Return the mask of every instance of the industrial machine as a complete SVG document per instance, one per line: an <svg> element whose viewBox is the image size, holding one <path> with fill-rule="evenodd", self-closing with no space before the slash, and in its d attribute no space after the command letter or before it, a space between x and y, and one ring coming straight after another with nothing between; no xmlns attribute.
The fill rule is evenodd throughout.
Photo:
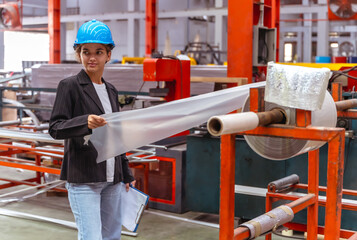
<svg viewBox="0 0 357 240"><path fill-rule="evenodd" d="M345 130L338 128L320 129L307 126L312 121L310 111L298 110L290 112L296 116L296 121L290 126L258 126L252 130L237 134L228 134L220 139L209 135L205 128L195 129L187 136L188 132L133 151L127 154L140 188L151 196L149 207L180 213L188 210L221 214L221 239L232 239L234 215L242 220L252 219L273 207L273 203L276 199L297 200L297 196L291 197L281 194L280 187L266 189L267 184L292 174L299 175L299 185L295 182L283 187L284 190L298 189L307 189L310 195L288 205L295 214L294 223L287 226L300 230L305 230L311 235L316 233L317 225L326 225L328 239L336 237L340 231L339 227L349 230L357 230L354 223L357 218L357 214L350 209L355 210L355 206L341 203L341 194L353 193L351 200L355 198L354 192L357 188L354 170L357 164L352 157L357 155L354 138L357 127L351 119L355 119L355 111L337 111L339 127L346 127L346 141L343 134ZM264 68L268 61L276 59L276 46L278 46L278 1L230 1L228 25L233 26L247 15L249 19L243 28L229 28L228 77L246 77L252 83L253 67ZM163 57L159 58L145 58L142 70L136 66L132 67L136 76L142 71L145 84L151 84L149 91L151 96L163 98L167 102L188 97L192 94L190 76L196 69L190 67L189 61ZM63 156L61 150L53 151L54 146L61 148L61 142L50 142L41 134L44 139L26 137L26 142L30 141L30 147L7 145L2 144L3 155L24 152L36 155L36 162L25 162L24 166L18 164L24 160L3 156L0 164L13 167L23 167L37 172L36 178L25 182L9 182L1 187L8 187L17 184L26 184L38 186L43 172L58 174L59 170L42 166L40 156ZM290 159L283 161L272 161L267 159L268 155L262 152L252 150L249 146L254 144L242 135L252 135L269 136L307 141L333 141L331 145L321 147L319 151L315 150L307 155L289 154ZM264 103L261 89L253 89L244 110L259 112L263 110ZM344 95L340 84L332 95L335 101L354 97L355 80L350 77L344 87ZM156 21L152 19L152 26L146 26L151 30L150 43L147 47L149 54L155 49L155 35ZM21 133L13 135L7 132L2 137L22 141ZM57 67L61 73L64 67L73 71L77 71L78 66L50 66L52 70ZM328 210L325 215L319 214L317 219L318 204L325 205ZM319 190L327 193L328 201L320 201L317 196ZM35 143L41 140L50 146L50 150L40 148ZM302 227L306 222L306 214L313 223L309 228ZM352 231L341 231L341 237L352 237ZM118 69L108 67L109 74L116 75ZM248 232L241 229L236 231L237 237ZM122 78L129 85L138 83ZM140 83L130 89L141 90ZM302 149L306 152L309 146L304 143ZM278 123L286 121L284 113ZM345 70L339 68L340 72L335 74L346 74ZM342 176L344 182L343 187L353 191L342 190ZM344 168L341 160L345 152ZM150 16L156 14L155 6ZM308 206L307 212L299 210ZM252 59L251 64L247 64L247 59ZM319 157L329 161L318 161ZM232 190L236 189L237 198ZM283 223L291 222L290 218ZM317 183L328 188L320 187ZM341 212L341 208L347 208Z"/></svg>
<svg viewBox="0 0 357 240"><path fill-rule="evenodd" d="M144 60L144 64L143 68L144 76L143 80L157 82L157 87L149 90L149 95L156 97L164 97L166 101L171 101L180 99L185 98L190 96L190 61L177 59L161 58L149 58ZM166 85L164 87L160 87L158 83L162 82Z"/></svg>
<svg viewBox="0 0 357 240"><path fill-rule="evenodd" d="M192 57L195 61L196 64L217 64L222 65L223 63L222 58L228 53L218 50L217 46L213 46L210 44L206 42L189 42L181 52L181 54L185 54Z"/></svg>
<svg viewBox="0 0 357 240"><path fill-rule="evenodd" d="M293 229L301 231L308 231L308 236L324 232L320 226L325 225L325 239L333 239L337 236L348 238L354 234L351 230L355 230L356 208L355 196L357 188L353 172L354 164L350 157L343 167L344 147L351 155L351 141L347 138L345 146L345 138L344 129L332 128L318 128L316 134L303 131L299 134L300 128L289 128L290 124L310 130L314 127L305 127L311 124L311 115L307 112L295 110L293 120L290 109L275 122L286 124L267 127L257 127L261 122L254 126L254 118L246 122L238 118L236 122L237 127L243 122L247 125L253 124L252 131L237 128L230 132L222 132L221 142L204 134L188 136L187 165L187 173L186 180L191 183L187 187L187 201L191 210L220 213L221 222L222 239L229 239L233 234L233 217L238 216L243 220L252 219L265 211L269 211L272 207L270 200L274 201L278 199L294 200L298 199L282 195L288 188L276 193L267 193L266 188L267 184L275 180L295 173L300 176L300 182L309 184L296 186L300 189L309 189L308 193L315 193L327 191L326 195L330 200L324 200L319 197L319 201L314 203L314 209L294 215L294 224L285 224ZM267 116L260 118L259 109L275 111L277 106L268 106L264 101L264 89L251 89L249 102L251 106L242 110L257 112L259 120L272 118ZM308 143L297 139L306 139L331 142L328 147L324 146L317 152L311 144L308 148L309 154L302 155L300 143ZM338 112L334 118L345 118L354 123L356 110L346 111L338 106L340 102L336 102ZM332 89L332 95L335 101L343 100L342 87L334 83ZM213 127L220 133L219 121L208 121L208 128ZM317 204L325 206L329 209L324 216L320 209L317 217ZM272 161L267 159L279 160L275 153L284 159L283 154L289 155L286 161ZM341 203L342 180L344 182L343 189L344 198ZM340 151L332 150L334 144L339 145ZM334 216L328 214L332 212L340 214L342 208L342 221L339 214ZM237 228L234 232L235 239L247 239L236 235ZM227 118L227 126L234 126L233 122L228 122L230 114ZM203 185L202 179L204 176L210 176ZM340 137L326 137L330 134L338 134ZM306 222L306 213L307 217L308 228L303 227ZM264 150L260 147L259 143L265 145ZM295 141L293 145L289 145L288 141ZM356 98L348 101L356 103ZM319 157L328 161L318 161ZM340 231L339 226L341 220L341 228L346 229ZM320 168L320 173L313 172ZM231 212L235 205L235 213ZM316 215L312 215L311 211L315 211ZM268 201L265 205L265 196ZM330 106L335 105L330 101ZM233 132L238 134L228 135ZM282 147L275 148L278 144ZM350 108L357 105L349 105ZM317 187L319 185L328 187ZM222 130L224 125L222 120ZM288 139L280 138L284 136ZM332 170L335 167L339 169Z"/></svg>

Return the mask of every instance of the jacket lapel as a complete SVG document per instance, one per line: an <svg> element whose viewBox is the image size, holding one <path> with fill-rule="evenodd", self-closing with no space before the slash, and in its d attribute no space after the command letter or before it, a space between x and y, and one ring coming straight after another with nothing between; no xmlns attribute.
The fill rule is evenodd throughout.
<svg viewBox="0 0 357 240"><path fill-rule="evenodd" d="M99 98L95 89L89 77L85 72L84 70L80 70L82 71L78 74L78 78L80 83L83 87L83 90L87 95L95 104L98 107L102 114L105 114L104 109Z"/></svg>

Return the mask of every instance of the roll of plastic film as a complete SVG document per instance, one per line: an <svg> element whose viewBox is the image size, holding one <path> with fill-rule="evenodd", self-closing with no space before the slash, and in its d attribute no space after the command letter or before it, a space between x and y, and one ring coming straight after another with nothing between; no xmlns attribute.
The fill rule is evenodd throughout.
<svg viewBox="0 0 357 240"><path fill-rule="evenodd" d="M217 116L211 117L208 122L208 130L212 136L218 136L226 134L230 134L239 132L249 130L256 128L259 124L259 119L256 113L252 112L242 112L244 113L227 114L229 115ZM215 128L214 125L219 125L220 127L219 128Z"/></svg>
<svg viewBox="0 0 357 240"><path fill-rule="evenodd" d="M308 151L317 149L324 145L327 142L319 141L303 140L286 138L272 137L265 137L249 135L245 135L244 137L249 145L256 153L265 158L273 160L283 160L308 152ZM330 94L326 91L325 99L321 109L312 112L311 123L312 126L327 127L335 127L337 120L337 113L335 103ZM265 107L265 111L267 111L277 107L284 109L287 116L287 125L295 125L296 109L284 107L272 103L266 102ZM245 103L243 108L243 112L249 111L249 97Z"/></svg>

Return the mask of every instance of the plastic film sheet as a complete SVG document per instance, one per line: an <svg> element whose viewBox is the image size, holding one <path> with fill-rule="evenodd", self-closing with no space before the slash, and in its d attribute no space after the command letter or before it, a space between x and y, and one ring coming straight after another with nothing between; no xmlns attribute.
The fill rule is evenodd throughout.
<svg viewBox="0 0 357 240"><path fill-rule="evenodd" d="M260 87L265 86L265 82L259 82L200 95L163 104L143 109L107 114L101 115L106 119L107 123L105 126L95 129L91 135L90 140L98 152L97 163L131 150L157 141L199 125L205 122L214 115L226 114L242 107L249 93L249 89L253 87Z"/></svg>
<svg viewBox="0 0 357 240"><path fill-rule="evenodd" d="M326 68L314 68L276 64L270 61L268 64L265 94L265 101L275 103L283 106L308 110L313 111L321 109L324 100L325 94L322 94L326 91L330 74L330 70Z"/></svg>

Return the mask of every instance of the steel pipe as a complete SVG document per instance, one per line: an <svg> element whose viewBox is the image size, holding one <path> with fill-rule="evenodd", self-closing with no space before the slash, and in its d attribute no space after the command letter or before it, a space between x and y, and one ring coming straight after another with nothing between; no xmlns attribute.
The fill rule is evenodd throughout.
<svg viewBox="0 0 357 240"><path fill-rule="evenodd" d="M282 205L264 214L245 223L240 225L241 227L245 227L249 229L250 231L250 239L251 239L255 238L276 228L286 223L291 221L294 217L294 213L292 209L288 206L286 205Z"/></svg>
<svg viewBox="0 0 357 240"><path fill-rule="evenodd" d="M50 135L45 133L35 132L16 130L14 130L2 128L0 130L0 138L12 139L28 141L35 141L47 143L62 144L63 144L63 140L57 140L53 139Z"/></svg>
<svg viewBox="0 0 357 240"><path fill-rule="evenodd" d="M234 235L233 240L239 240L252 239L260 235L268 233L272 230L293 220L294 214L311 205L315 200L315 194L307 194L307 195L285 205L282 205L270 211L239 226L234 231Z"/></svg>
<svg viewBox="0 0 357 240"><path fill-rule="evenodd" d="M351 100L347 100L339 101L335 102L337 111L341 111L357 107L357 99L349 99Z"/></svg>
<svg viewBox="0 0 357 240"><path fill-rule="evenodd" d="M299 176L295 174L292 174L292 175L279 179L269 183L268 186L268 188L269 190L274 192L278 190L282 190L291 185L299 183Z"/></svg>
<svg viewBox="0 0 357 240"><path fill-rule="evenodd" d="M232 114L218 116L214 116L209 119L207 124L207 128L211 135L218 136L246 131L254 129L259 126L263 126L268 125L274 123L280 123L284 122L286 118L284 110L276 108L269 111L256 113L252 112L247 112Z"/></svg>
<svg viewBox="0 0 357 240"><path fill-rule="evenodd" d="M259 126L264 126L275 123L285 123L286 119L285 111L284 110L279 108L276 108L269 111L263 112L259 112L257 113L259 120Z"/></svg>

